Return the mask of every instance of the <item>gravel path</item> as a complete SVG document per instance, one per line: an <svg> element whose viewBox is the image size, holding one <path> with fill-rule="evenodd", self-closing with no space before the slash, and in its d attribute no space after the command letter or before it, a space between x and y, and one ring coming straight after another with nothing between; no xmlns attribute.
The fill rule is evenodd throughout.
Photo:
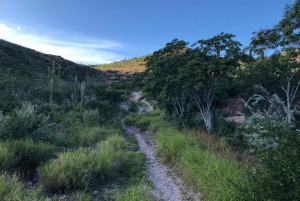
<svg viewBox="0 0 300 201"><path fill-rule="evenodd" d="M135 135L139 145L139 150L146 154L146 161L147 165L145 174L147 180L152 182L154 186L151 192L155 199L159 201L178 201L193 200L198 201L199 195L194 194L191 189L189 189L185 186L180 178L171 170L166 166L160 163L158 158L155 155L155 151L156 145L149 131L141 132L134 126L130 126L132 127L126 126L122 121L122 124L127 133ZM141 96L141 92L133 92L133 99L136 100ZM152 106L148 102L144 101L149 107L140 111L149 111L153 110Z"/></svg>

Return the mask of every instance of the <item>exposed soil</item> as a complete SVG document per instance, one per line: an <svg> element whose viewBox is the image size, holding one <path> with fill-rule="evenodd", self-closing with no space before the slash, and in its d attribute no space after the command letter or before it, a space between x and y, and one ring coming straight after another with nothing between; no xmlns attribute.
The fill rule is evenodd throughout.
<svg viewBox="0 0 300 201"><path fill-rule="evenodd" d="M242 113L244 109L244 104L241 100L238 99L234 100L230 103L226 105L225 105L221 108L221 112L226 115L228 116L224 118L226 120L224 121L239 123L237 124L242 124L244 121L244 115L243 117Z"/></svg>
<svg viewBox="0 0 300 201"><path fill-rule="evenodd" d="M135 136L138 142L140 151L146 154L146 163L147 167L145 172L147 180L153 183L153 187L151 190L151 194L159 201L172 201L199 200L199 194L193 193L193 189L187 187L180 178L178 174L173 170L164 165L159 162L159 158L156 157L155 152L156 145L149 131L141 132L134 126L126 126L123 121L122 124L127 133ZM142 101L149 107L140 107L140 112L147 112L153 110L152 106L144 100ZM134 92L132 99L134 101L138 100L141 96L141 92Z"/></svg>

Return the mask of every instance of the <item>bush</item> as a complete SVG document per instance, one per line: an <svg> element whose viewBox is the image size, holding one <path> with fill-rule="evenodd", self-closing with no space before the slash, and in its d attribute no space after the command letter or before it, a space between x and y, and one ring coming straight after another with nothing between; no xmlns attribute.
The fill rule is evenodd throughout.
<svg viewBox="0 0 300 201"><path fill-rule="evenodd" d="M48 162L39 169L39 175L41 179L41 182L46 191L61 191L69 189L84 189L91 185L102 181L109 176L114 176L124 172L125 169L128 174L138 174L136 171L140 171L144 164L142 160L137 160L137 154L124 150L125 138L114 136L109 138L105 141L101 142L97 148L79 148L77 151L61 153L57 159ZM130 172L130 169L135 170Z"/></svg>
<svg viewBox="0 0 300 201"><path fill-rule="evenodd" d="M150 120L146 118L142 118L136 122L136 125L142 132L147 130L149 125L150 125Z"/></svg>
<svg viewBox="0 0 300 201"><path fill-rule="evenodd" d="M132 113L136 113L140 110L139 109L138 105L134 102L131 101L129 105L128 111Z"/></svg>
<svg viewBox="0 0 300 201"><path fill-rule="evenodd" d="M12 138L16 139L32 137L31 135L33 131L39 127L47 122L48 118L41 114L37 114L36 106L31 104L30 102L23 102L21 108L17 108L13 110L13 112L9 115L4 116L2 112L0 112L0 130L1 128L0 137L3 139L7 139Z"/></svg>
<svg viewBox="0 0 300 201"><path fill-rule="evenodd" d="M104 127L87 127L83 128L81 127L76 129L75 133L69 138L69 140L73 146L82 146L87 147L96 145L98 142L107 138L107 136L118 133L118 130L108 128L103 126Z"/></svg>
<svg viewBox="0 0 300 201"><path fill-rule="evenodd" d="M300 193L300 160L299 162L300 154L300 133L296 131L294 125L285 123L286 120L276 115L265 115L255 114L248 119L247 118L244 125L240 128L240 132L245 136L252 148L250 151L254 153L258 156L259 162L252 176L257 185L255 188L255 198L252 200L298 200Z"/></svg>
<svg viewBox="0 0 300 201"><path fill-rule="evenodd" d="M124 123L129 126L131 126L135 124L135 123L139 118L140 117L142 116L138 114L132 114L127 116L124 118Z"/></svg>
<svg viewBox="0 0 300 201"><path fill-rule="evenodd" d="M84 110L83 114L82 115L84 124L87 126L95 126L99 125L101 121L98 109L93 109L89 110Z"/></svg>
<svg viewBox="0 0 300 201"><path fill-rule="evenodd" d="M116 199L116 201L150 201L155 200L150 193L148 188L146 182L142 182L139 184L130 186L124 190L124 192L117 194Z"/></svg>
<svg viewBox="0 0 300 201"><path fill-rule="evenodd" d="M9 148L8 144L4 142L0 142L0 172L7 171L8 171L14 166L17 161L17 159L14 153L9 150Z"/></svg>
<svg viewBox="0 0 300 201"><path fill-rule="evenodd" d="M32 170L36 169L39 165L48 160L52 158L56 155L57 148L53 145L41 142L34 142L33 140L29 139L24 139L26 140L21 140L9 141L7 144L8 148L11 153L14 153L16 160L14 165L14 169L20 171L26 174L28 170Z"/></svg>
<svg viewBox="0 0 300 201"><path fill-rule="evenodd" d="M119 150L125 150L126 148L126 142L124 138L116 135L108 137L105 141L100 142L99 147L100 145L100 149L111 149L111 148L118 151Z"/></svg>
<svg viewBox="0 0 300 201"><path fill-rule="evenodd" d="M39 189L32 189L24 191L24 185L18 181L18 177L16 175L10 176L7 174L1 174L0 177L0 200L9 201L24 201L41 200L45 200L45 198L41 196L41 190Z"/></svg>

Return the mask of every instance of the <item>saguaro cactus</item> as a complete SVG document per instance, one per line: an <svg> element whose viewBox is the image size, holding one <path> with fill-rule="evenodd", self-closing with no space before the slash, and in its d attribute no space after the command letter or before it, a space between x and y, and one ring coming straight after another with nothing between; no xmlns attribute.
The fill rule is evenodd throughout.
<svg viewBox="0 0 300 201"><path fill-rule="evenodd" d="M75 94L71 93L71 101L74 106L74 95Z"/></svg>
<svg viewBox="0 0 300 201"><path fill-rule="evenodd" d="M51 78L50 85L50 102L51 106L53 103L53 92L54 80L55 79Z"/></svg>
<svg viewBox="0 0 300 201"><path fill-rule="evenodd" d="M61 73L61 66L59 66L58 71L58 73L56 81L56 86L59 86Z"/></svg>
<svg viewBox="0 0 300 201"><path fill-rule="evenodd" d="M77 92L78 94L77 90L78 86L78 81L77 76L75 76L74 83L74 101L75 105L77 102L77 97L78 99Z"/></svg>
<svg viewBox="0 0 300 201"><path fill-rule="evenodd" d="M48 81L49 87L50 89L51 76L51 71L49 66L48 69Z"/></svg>
<svg viewBox="0 0 300 201"><path fill-rule="evenodd" d="M81 85L81 89L80 87L81 91L81 100L80 107L80 111L83 112L83 104L84 100L85 88L85 82L82 82Z"/></svg>

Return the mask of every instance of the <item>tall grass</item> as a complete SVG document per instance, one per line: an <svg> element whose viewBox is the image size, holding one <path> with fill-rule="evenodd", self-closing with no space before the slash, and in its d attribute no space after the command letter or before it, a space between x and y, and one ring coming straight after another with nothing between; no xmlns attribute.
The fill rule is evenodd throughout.
<svg viewBox="0 0 300 201"><path fill-rule="evenodd" d="M1 174L0 177L0 200L7 201L30 201L43 200L47 199L43 197L40 188L28 190L24 190L24 186L25 187L22 183L17 180L19 180L17 176L15 175L9 176L11 175L5 174Z"/></svg>
<svg viewBox="0 0 300 201"><path fill-rule="evenodd" d="M143 123L142 125L138 123L142 119L145 121L149 121L148 129L156 132L154 136L157 143L157 154L161 157L163 161L179 169L185 181L194 186L196 190L202 194L202 200L216 201L221 200L246 200L243 194L239 191L238 187L243 185L243 189L249 189L250 192L252 183L251 183L247 174L248 169L244 166L240 166L238 162L227 158L215 152L215 150L209 145L202 143L187 133L180 132L170 127L166 121L165 122L158 111L146 114L139 117L135 116L128 117L129 123L135 122L138 127L141 126L144 130ZM224 150L226 146L221 143L219 147L223 147ZM125 118L125 123L128 122Z"/></svg>
<svg viewBox="0 0 300 201"><path fill-rule="evenodd" d="M140 183L134 183L134 184L129 186L118 193L116 197L116 201L153 201L155 200L151 194L150 193L148 185L144 179L143 179L138 182Z"/></svg>
<svg viewBox="0 0 300 201"><path fill-rule="evenodd" d="M117 136L112 136L103 141L95 148L79 148L78 150L62 153L58 157L57 159L50 161L40 168L39 173L40 178L45 190L50 191L62 191L70 189L84 189L92 184L101 182L109 176L115 176L123 173L124 176L129 176L141 173L145 162L145 157L138 153L134 153L126 150L125 138Z"/></svg>
<svg viewBox="0 0 300 201"><path fill-rule="evenodd" d="M30 171L35 170L39 165L48 160L56 156L57 149L55 146L47 143L39 142L35 142L29 138L24 140L13 140L6 142L0 142L0 159L2 159L0 162L0 171L16 171L21 172L26 174Z"/></svg>

